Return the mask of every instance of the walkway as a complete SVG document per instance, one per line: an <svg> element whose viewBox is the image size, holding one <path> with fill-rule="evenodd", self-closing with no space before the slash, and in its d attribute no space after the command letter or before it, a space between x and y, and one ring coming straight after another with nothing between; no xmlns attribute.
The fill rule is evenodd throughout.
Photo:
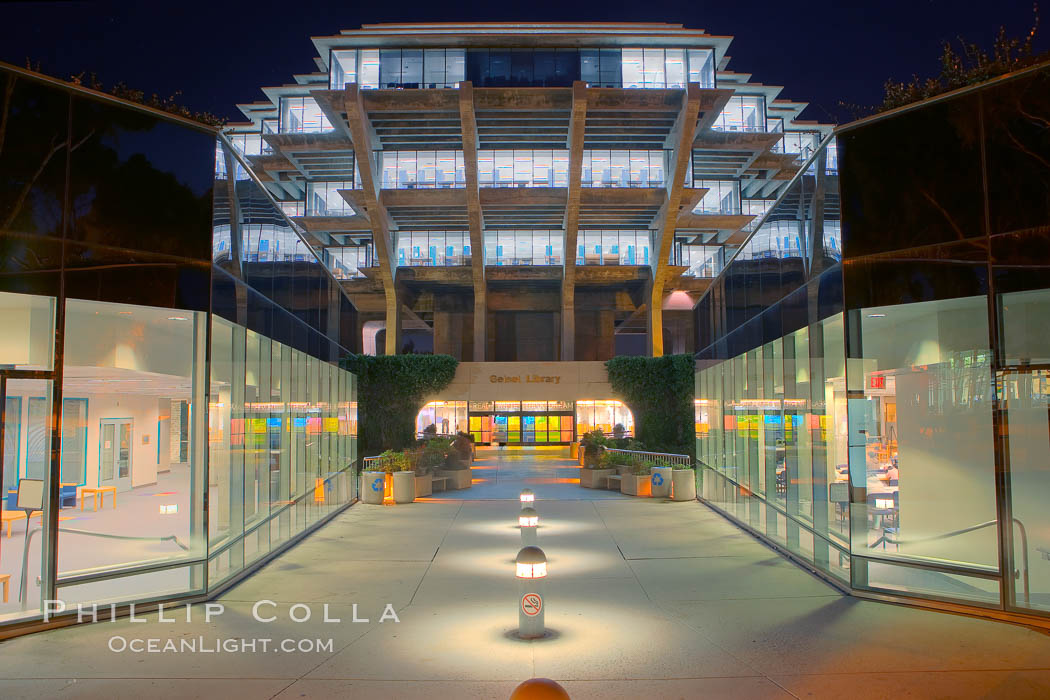
<svg viewBox="0 0 1050 700"><path fill-rule="evenodd" d="M569 457L569 447L479 447L476 460L473 464L473 486L470 490L436 491L434 497L439 499L472 500L517 499L522 488L531 488L539 500L592 500L629 498L616 491L583 488L579 484L579 462Z"/></svg>
<svg viewBox="0 0 1050 700"><path fill-rule="evenodd" d="M778 556L702 505L645 499L541 500L540 543L550 557L547 622L553 637L531 643L515 640L517 589L511 561L519 546L515 501L442 500L403 506L356 506L223 597L225 612L206 624L199 605L190 624L180 609L171 623L121 621L70 628L0 642L0 697L37 698L103 697L168 698L506 698L517 683L531 676L549 676L562 682L573 698L655 698L928 697L1033 698L1050 696L1050 636L1020 627L845 597ZM113 653L106 646L114 636L182 641L203 638L332 640L332 651L304 653ZM253 601L275 600L277 620L265 625L251 619ZM288 621L289 607L297 602L312 607L312 620L299 624ZM387 601L396 609L400 622L377 622ZM321 622L324 602L341 624ZM351 623L354 602L368 623Z"/></svg>

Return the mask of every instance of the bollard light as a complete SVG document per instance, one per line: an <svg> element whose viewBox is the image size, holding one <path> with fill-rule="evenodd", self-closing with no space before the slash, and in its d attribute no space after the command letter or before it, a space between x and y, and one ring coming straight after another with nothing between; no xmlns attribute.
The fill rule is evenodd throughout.
<svg viewBox="0 0 1050 700"><path fill-rule="evenodd" d="M538 542L536 534L538 523L538 513L532 507L525 507L521 509L518 519L519 528L521 532L521 539L523 546L530 545L534 545Z"/></svg>
<svg viewBox="0 0 1050 700"><path fill-rule="evenodd" d="M521 491L520 496L520 501L522 508L528 507L533 505L535 501L535 496L532 490L528 488L526 488Z"/></svg>
<svg viewBox="0 0 1050 700"><path fill-rule="evenodd" d="M543 582L547 575L546 556L540 548L535 546L524 546L519 552L516 558L516 575L519 581L519 598L518 602L519 622L519 637L523 639L535 639L545 636L545 607Z"/></svg>
<svg viewBox="0 0 1050 700"><path fill-rule="evenodd" d="M531 507L523 507L519 515L519 525L522 527L538 527L538 514L536 510Z"/></svg>

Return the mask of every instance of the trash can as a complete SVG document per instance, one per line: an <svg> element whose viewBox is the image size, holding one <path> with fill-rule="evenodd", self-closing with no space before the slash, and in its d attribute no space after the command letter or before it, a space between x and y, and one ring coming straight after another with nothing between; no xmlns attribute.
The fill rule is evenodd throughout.
<svg viewBox="0 0 1050 700"><path fill-rule="evenodd" d="M370 471L362 471L361 475L360 494L360 499L363 503L382 505L384 501L386 474L385 472Z"/></svg>
<svg viewBox="0 0 1050 700"><path fill-rule="evenodd" d="M671 495L672 481L672 474L673 468L669 466L658 466L651 469L651 496L654 498L669 498Z"/></svg>

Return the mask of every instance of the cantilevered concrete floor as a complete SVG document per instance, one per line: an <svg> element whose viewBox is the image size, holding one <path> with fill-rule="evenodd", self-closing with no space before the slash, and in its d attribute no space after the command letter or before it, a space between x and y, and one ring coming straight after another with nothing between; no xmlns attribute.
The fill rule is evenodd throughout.
<svg viewBox="0 0 1050 700"><path fill-rule="evenodd" d="M538 502L542 527L539 538L551 561L546 603L551 639L522 643L509 634L517 625L517 587L511 562L519 546L515 501L433 501L402 506L356 506L222 598L226 611L207 624L199 605L190 624L180 608L173 623L119 621L57 630L0 643L0 698L132 697L141 698L505 698L520 680L542 675L560 680L574 698L867 698L912 697L1034 698L1050 696L1050 636L1021 627L847 598L773 553L700 504L663 502L649 499L553 500L549 497ZM215 638L332 640L332 651L301 653L113 653L107 646L113 636L180 641L201 636L213 647ZM279 618L267 625L252 620L252 604L264 598L279 604L259 611ZM313 619L299 624L288 621L289 606L297 602L312 607ZM401 623L377 623L386 602L395 607ZM324 602L341 624L321 622ZM351 623L353 603L369 623Z"/></svg>

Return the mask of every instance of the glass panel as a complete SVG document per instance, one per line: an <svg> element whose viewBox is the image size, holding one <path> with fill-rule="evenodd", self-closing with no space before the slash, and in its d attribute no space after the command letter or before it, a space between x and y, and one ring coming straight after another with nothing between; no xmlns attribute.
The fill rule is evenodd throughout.
<svg viewBox="0 0 1050 700"><path fill-rule="evenodd" d="M71 397L64 401L62 440L62 480L58 506L77 509L75 529L60 529L58 541L58 580L87 573L102 573L133 563L203 556L203 465L199 432L194 428L203 396L205 313L70 299L66 307L66 336L79 342L66 344L63 393ZM132 600L176 587L181 593L201 588L202 580L158 575L121 577L119 600Z"/></svg>
<svg viewBox="0 0 1050 700"><path fill-rule="evenodd" d="M862 358L849 360L850 382L863 386L864 399L850 399L848 410L851 436L849 467L855 493L867 495L854 502L853 550L875 556L887 552L897 556L920 557L997 568L998 562L996 527L985 527L964 533L959 531L996 520L993 454L991 383L985 300L983 296L861 309Z"/></svg>
<svg viewBox="0 0 1050 700"><path fill-rule="evenodd" d="M0 292L0 326L5 329L0 339L0 365L7 365L15 369L47 370L52 368L52 350L54 335L54 299L50 297Z"/></svg>
<svg viewBox="0 0 1050 700"><path fill-rule="evenodd" d="M43 529L48 507L44 494L48 494L50 431L51 397L51 382L46 380L8 379L6 383L5 420L4 490L0 508L4 518L2 536L8 538L0 549L0 573L10 574L7 600L0 599L0 621L6 622L41 611L40 593L42 589L37 583L38 577L47 577L44 550L47 534ZM25 449L8 451L11 441L6 432L10 430L15 441L26 440ZM23 542L28 548L26 576L23 580ZM24 494L21 508L19 502L19 490ZM13 477L7 470L14 466ZM18 546L11 546L10 542L18 542Z"/></svg>

